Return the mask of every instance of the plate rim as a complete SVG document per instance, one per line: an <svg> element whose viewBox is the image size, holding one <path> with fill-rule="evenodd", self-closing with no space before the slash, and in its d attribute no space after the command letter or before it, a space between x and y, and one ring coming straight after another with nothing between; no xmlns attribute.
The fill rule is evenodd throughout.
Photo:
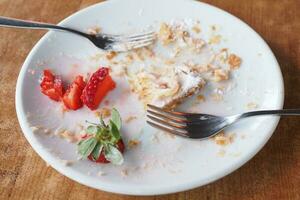
<svg viewBox="0 0 300 200"><path fill-rule="evenodd" d="M269 131L269 133L263 141L258 148L252 150L248 156L241 160L234 166L224 172L220 171L213 177L208 178L204 181L194 181L184 185L179 184L173 188L167 187L153 189L148 187L140 187L139 190L129 190L129 188L122 186L117 186L114 184L103 183L91 184L90 178L60 163L48 152L39 143L30 129L27 122L23 107L22 94L22 83L26 74L26 71L33 56L38 50L39 48L54 31L48 31L33 47L27 56L20 70L17 81L15 95L15 104L17 116L20 126L25 137L28 142L37 154L53 168L61 174L79 183L92 188L109 192L130 195L151 195L166 194L185 191L199 187L208 184L224 177L236 170L252 159L265 145L273 134L279 122L280 117L275 117L271 123L272 128ZM279 100L277 103L279 109L283 108L284 100L284 83L281 68L274 54L271 49L262 37L250 26L242 20L228 12L219 8L209 4L197 1L192 2L204 6L209 7L229 16L253 33L258 40L260 40L264 47L275 62L274 69L277 69L280 75L280 84L278 89L282 92ZM110 1L107 1L94 4L78 11L65 18L57 24L61 25L65 24L75 16L88 11L102 5L120 1L118 0L114 0ZM188 0L179 0L185 2Z"/></svg>

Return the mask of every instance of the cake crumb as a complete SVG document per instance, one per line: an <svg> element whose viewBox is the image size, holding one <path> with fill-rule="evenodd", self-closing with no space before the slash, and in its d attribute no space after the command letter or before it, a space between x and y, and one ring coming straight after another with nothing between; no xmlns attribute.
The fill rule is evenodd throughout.
<svg viewBox="0 0 300 200"><path fill-rule="evenodd" d="M203 102L205 101L205 96L200 94L201 95L199 95L196 97L198 101Z"/></svg>
<svg viewBox="0 0 300 200"><path fill-rule="evenodd" d="M40 130L40 127L34 126L32 126L30 127L33 133L37 133L38 130Z"/></svg>
<svg viewBox="0 0 300 200"><path fill-rule="evenodd" d="M92 27L87 30L88 33L91 34L95 35L101 32L101 28L98 26L94 26L96 27Z"/></svg>
<svg viewBox="0 0 300 200"><path fill-rule="evenodd" d="M46 134L50 134L52 132L48 129L46 128L42 131Z"/></svg>
<svg viewBox="0 0 300 200"><path fill-rule="evenodd" d="M239 68L241 64L242 60L241 62L241 58L234 54L230 54L228 59L228 63L230 67L231 70L234 70Z"/></svg>
<svg viewBox="0 0 300 200"><path fill-rule="evenodd" d="M215 93L211 95L211 96L213 100L218 102L223 100L223 95L222 95L218 93Z"/></svg>
<svg viewBox="0 0 300 200"><path fill-rule="evenodd" d="M78 142L79 139L76 134L74 134L67 130L63 130L59 129L55 131L54 134L57 135L62 138L67 140L67 141L71 143L75 143Z"/></svg>
<svg viewBox="0 0 300 200"><path fill-rule="evenodd" d="M129 139L128 146L130 149L135 147L139 145L141 142L140 141L135 139L131 139L130 141Z"/></svg>
<svg viewBox="0 0 300 200"><path fill-rule="evenodd" d="M192 28L193 31L198 34L199 33L201 32L201 29L199 25L194 25Z"/></svg>
<svg viewBox="0 0 300 200"><path fill-rule="evenodd" d="M97 176L101 177L99 176L105 176L107 174L105 172L101 171L100 170L97 174Z"/></svg>
<svg viewBox="0 0 300 200"><path fill-rule="evenodd" d="M229 71L224 69L216 69L214 70L213 71L213 81L218 82L222 81L230 79L229 78Z"/></svg>
<svg viewBox="0 0 300 200"><path fill-rule="evenodd" d="M106 54L106 58L109 60L112 60L116 55L117 57L117 52L113 51L111 51Z"/></svg>
<svg viewBox="0 0 300 200"><path fill-rule="evenodd" d="M138 118L135 116L130 116L126 118L125 121L126 123L130 123L133 119L134 120Z"/></svg>
<svg viewBox="0 0 300 200"><path fill-rule="evenodd" d="M74 164L75 162L76 161L68 160L61 160L62 164L65 166L70 166Z"/></svg>
<svg viewBox="0 0 300 200"><path fill-rule="evenodd" d="M111 110L109 108L105 107L99 110L94 112L94 113L96 117L100 117L101 116L103 118L107 118L111 116Z"/></svg>
<svg viewBox="0 0 300 200"><path fill-rule="evenodd" d="M160 40L162 41L163 45L167 45L174 41L175 37L174 36L173 30L172 32L170 25L169 27L166 23L162 23L160 27L159 33L158 35Z"/></svg>
<svg viewBox="0 0 300 200"><path fill-rule="evenodd" d="M126 169L122 169L121 172L121 176L124 177L128 176L128 170Z"/></svg>
<svg viewBox="0 0 300 200"><path fill-rule="evenodd" d="M209 42L207 43L212 44L219 44L221 41L221 37L222 39L221 35L213 35L209 40Z"/></svg>
<svg viewBox="0 0 300 200"><path fill-rule="evenodd" d="M35 70L31 69L28 69L28 72L33 75L35 74Z"/></svg>
<svg viewBox="0 0 300 200"><path fill-rule="evenodd" d="M229 144L233 143L234 139L236 136L236 134L234 133L225 134L225 133L226 132L222 131L219 133L215 136L214 135L214 140L216 144L223 146L225 146Z"/></svg>
<svg viewBox="0 0 300 200"><path fill-rule="evenodd" d="M218 151L217 154L218 156L223 157L225 156L226 151L223 149L222 149Z"/></svg>
<svg viewBox="0 0 300 200"><path fill-rule="evenodd" d="M246 109L254 109L258 108L258 104L254 103L255 102L252 102L248 103L246 107L248 108Z"/></svg>

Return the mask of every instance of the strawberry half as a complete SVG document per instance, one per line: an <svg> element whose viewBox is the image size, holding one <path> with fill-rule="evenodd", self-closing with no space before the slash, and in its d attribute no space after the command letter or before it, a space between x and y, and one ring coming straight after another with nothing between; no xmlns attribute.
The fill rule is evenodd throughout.
<svg viewBox="0 0 300 200"><path fill-rule="evenodd" d="M93 162L102 163L110 163L118 165L122 164L124 159L122 155L125 150L125 146L122 139L120 135L121 121L120 115L116 109L112 109L112 117L107 126L101 118L99 124L94 123L86 128L86 133L81 137L81 141L78 144L78 152L82 157L87 158Z"/></svg>
<svg viewBox="0 0 300 200"><path fill-rule="evenodd" d="M63 101L65 106L69 109L76 110L82 107L83 105L81 98L82 92L86 84L82 76L77 76L74 81L68 88L65 93L63 97Z"/></svg>
<svg viewBox="0 0 300 200"><path fill-rule="evenodd" d="M63 88L62 81L60 76L55 76L51 71L46 69L46 70L43 71L43 75L41 79L40 88L42 93L49 97L51 99L56 101L60 101L62 96L63 96Z"/></svg>
<svg viewBox="0 0 300 200"><path fill-rule="evenodd" d="M107 94L109 91L113 90L116 86L115 82L114 82L109 74L109 69L104 67L102 67L94 73L92 75L83 91L81 98L83 103L92 110L94 110L98 107L102 100Z"/></svg>

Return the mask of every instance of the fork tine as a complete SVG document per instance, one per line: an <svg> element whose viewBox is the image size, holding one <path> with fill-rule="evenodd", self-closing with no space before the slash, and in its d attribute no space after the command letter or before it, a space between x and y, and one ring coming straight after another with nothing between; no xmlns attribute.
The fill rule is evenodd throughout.
<svg viewBox="0 0 300 200"><path fill-rule="evenodd" d="M150 115L147 115L147 117L151 119L153 121L163 125L166 126L179 129L183 129L183 131L186 127L186 125L176 123L172 123L172 121L170 124L170 121L160 119Z"/></svg>
<svg viewBox="0 0 300 200"><path fill-rule="evenodd" d="M128 35L116 34L118 35L110 34L102 34L98 34L107 38L119 40L123 39L124 40L140 38L147 37L153 37L155 36L155 32L153 31L148 31L150 32L141 33L132 35Z"/></svg>
<svg viewBox="0 0 300 200"><path fill-rule="evenodd" d="M116 41L126 42L135 41L140 41L148 39L154 40L155 39L155 35L147 35L143 36L134 38L125 38L127 37L123 38L116 38L112 40Z"/></svg>
<svg viewBox="0 0 300 200"><path fill-rule="evenodd" d="M171 112L158 107L150 104L147 104L148 107L152 109L161 113L165 113L164 114L179 118L184 119L182 120L187 120L187 119L184 115L184 113L178 112Z"/></svg>
<svg viewBox="0 0 300 200"><path fill-rule="evenodd" d="M176 118L172 116L168 115L166 115L156 112L149 110L147 110L148 113L156 117L162 118L176 123L184 123L188 121L183 119L179 118Z"/></svg>
<svg viewBox="0 0 300 200"><path fill-rule="evenodd" d="M151 41L149 42L140 43L136 45L133 45L131 48L131 49L135 49L150 45L150 44L154 43Z"/></svg>
<svg viewBox="0 0 300 200"><path fill-rule="evenodd" d="M188 136L185 131L185 134L184 132L180 132L174 129L167 128L155 123L151 122L152 121L147 121L148 124L155 128L159 129L163 131L165 131L169 133L185 137L189 137Z"/></svg>
<svg viewBox="0 0 300 200"><path fill-rule="evenodd" d="M134 45L135 44L140 44L148 42L151 42L155 39L153 38L146 38L148 39L144 39L135 41L136 40L130 41L121 41L123 42L130 45L130 44Z"/></svg>
<svg viewBox="0 0 300 200"><path fill-rule="evenodd" d="M151 32L147 32L133 35L125 36L120 36L124 38L131 39L138 38L148 36L154 36L155 34L155 32L153 31L149 31Z"/></svg>
<svg viewBox="0 0 300 200"><path fill-rule="evenodd" d="M136 42L148 40L155 40L154 34L153 36L148 36L136 38L123 39L123 41L132 42Z"/></svg>

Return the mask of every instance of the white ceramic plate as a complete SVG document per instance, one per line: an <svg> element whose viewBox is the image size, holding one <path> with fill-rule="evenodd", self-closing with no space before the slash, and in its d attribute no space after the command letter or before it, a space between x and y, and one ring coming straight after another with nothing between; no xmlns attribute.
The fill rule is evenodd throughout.
<svg viewBox="0 0 300 200"><path fill-rule="evenodd" d="M38 80L43 68L53 69L57 74L63 74L66 78L72 69L78 73L90 67L102 64L101 61L93 62L88 58L100 51L86 40L72 34L57 32L48 32L38 43L29 54L22 68L18 79L16 93L16 108L19 121L25 136L36 152L48 163L59 172L76 181L88 186L110 192L139 195L150 195L176 192L198 187L216 180L234 171L250 159L261 149L271 136L280 118L274 117L259 117L245 120L228 129L227 132L233 132L237 135L233 143L224 147L217 146L212 140L201 141L184 139L177 137L173 139L164 134L160 134L155 130L144 124L144 118L124 125L124 139L137 138L143 142L136 148L126 152L124 165L120 167L95 164L85 160L76 162L70 166L65 166L61 160L76 160L75 145L56 137L46 136L42 133L34 134L29 126L41 124L53 129L59 125L75 128L77 122L82 122L86 119L95 120L95 116L85 108L75 112L68 112L62 117L59 113L59 105L40 94ZM149 1L145 0L114 0L92 6L82 10L64 20L59 24L84 30L99 24L106 33L122 33L133 32L147 27L155 22L168 21L175 19L199 19L204 32L214 25L218 27L223 39L219 47L226 47L242 57L243 61L242 67L232 75L232 81L234 88L226 94L222 102L205 101L198 109L202 112L225 115L247 111L246 105L251 102L257 103L260 109L282 109L284 95L281 71L273 54L262 38L244 23L235 17L217 8L199 2L180 0ZM126 83L120 84L121 80L117 80L119 87L114 92L110 93L108 97L120 111L122 115L133 114L138 115L142 107L134 96L130 95L120 98L123 89L128 87ZM121 170L128 170L128 176L121 176ZM105 176L96 176L99 171L106 172ZM207 87L204 92L209 93L211 88ZM153 134L159 141L153 142Z"/></svg>

